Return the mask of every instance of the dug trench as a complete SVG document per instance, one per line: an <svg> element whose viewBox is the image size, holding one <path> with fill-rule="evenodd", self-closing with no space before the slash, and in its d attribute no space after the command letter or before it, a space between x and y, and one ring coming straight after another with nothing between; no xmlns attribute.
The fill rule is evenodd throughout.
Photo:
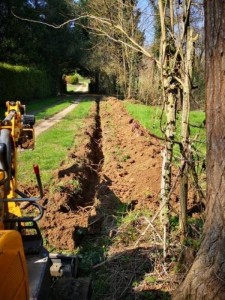
<svg viewBox="0 0 225 300"><path fill-rule="evenodd" d="M55 178L52 191L47 193L46 198L42 203L46 203L45 208L45 215L41 222L41 226L46 239L51 246L61 251L66 250L72 251L78 247L83 236L93 230L93 228L98 226L98 219L101 219L98 214L96 209L95 202L96 188L99 184L100 180L100 172L104 159L101 142L101 123L99 111L99 101L96 99L96 105L91 113L81 134L83 136L82 143L76 151L73 148L69 153L67 162L62 162L60 169L55 171Z"/></svg>
<svg viewBox="0 0 225 300"><path fill-rule="evenodd" d="M54 173L54 179L43 200L45 213L40 225L48 249L55 252L76 253L80 259L78 276L90 276L92 283L92 294L91 299L148 299L146 293L154 299L170 299L170 294L174 289L177 282L174 275L170 273L173 263L168 263L168 270L161 264L162 242L157 222L149 222L158 210L160 205L159 201L161 166L161 141L154 137L127 113L123 103L114 98L96 99L94 107L80 132L74 134L79 140L79 146L69 150L68 157ZM174 190L171 205L177 207L177 194ZM168 256L177 255L175 247ZM66 296L60 293L60 299L71 299ZM162 279L157 281L156 275Z"/></svg>
<svg viewBox="0 0 225 300"><path fill-rule="evenodd" d="M110 222L109 217L117 207L130 206L154 208L159 205L158 196L160 188L161 146L158 140L150 137L148 133L128 115L122 103L114 99L107 99L107 101L96 101L95 107L86 122L85 126L80 134L82 142L76 150L71 149L67 161L61 163L60 169L55 171L52 187L43 202L45 206L45 215L41 222L44 235L49 244L56 249L73 251L78 246L81 239L86 233L93 234L101 230L102 226L106 228L104 216Z"/></svg>

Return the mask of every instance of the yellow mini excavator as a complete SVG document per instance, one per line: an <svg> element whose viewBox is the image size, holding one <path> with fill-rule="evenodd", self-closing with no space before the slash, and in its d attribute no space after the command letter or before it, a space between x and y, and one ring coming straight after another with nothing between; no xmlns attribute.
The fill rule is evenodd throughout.
<svg viewBox="0 0 225 300"><path fill-rule="evenodd" d="M27 299L40 300L48 299L50 287L52 283L52 277L75 276L76 264L76 260L74 256L50 255L43 245L43 240L37 222L43 215L43 207L37 202L43 195L38 166L34 166L34 168L40 192L40 198L29 198L25 193L18 190L17 183L17 167L16 156L17 148L26 149L34 149L34 130L33 128L35 121L34 115L27 115L25 111L25 106L21 105L20 101L12 102L7 101L6 105L7 109L4 120L0 122L0 270L0 300L23 300ZM33 216L21 213L30 206L29 212L33 212Z"/></svg>

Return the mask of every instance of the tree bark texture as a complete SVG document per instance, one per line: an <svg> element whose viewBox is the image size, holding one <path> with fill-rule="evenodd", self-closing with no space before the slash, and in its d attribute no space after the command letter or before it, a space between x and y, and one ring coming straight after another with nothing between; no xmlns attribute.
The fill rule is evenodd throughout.
<svg viewBox="0 0 225 300"><path fill-rule="evenodd" d="M162 208L160 218L161 216L161 222L163 226L164 234L163 241L164 239L163 253L164 251L164 257L166 257L168 239L167 235L169 228L169 203L171 191L171 175L172 169L173 149L175 133L176 123L176 105L178 89L177 86L177 82L175 78L175 74L176 58L174 64L174 53L172 49L174 45L173 43L174 41L169 38L167 34L168 28L166 22L166 10L167 6L163 0L159 0L158 2L161 30L160 56L161 78L164 105L165 107L166 122L165 135L165 140L166 140L162 154L163 159L162 166L161 191L161 196L160 194ZM172 10L172 0L170 3L170 7ZM173 28L170 28L170 31L173 32ZM171 27L173 24L172 20Z"/></svg>
<svg viewBox="0 0 225 300"><path fill-rule="evenodd" d="M161 214L161 222L163 226L167 227L169 222L169 195L171 187L171 167L173 152L173 141L175 133L174 111L175 105L174 101L174 97L172 93L172 89L170 87L171 77L168 73L169 66L168 55L167 39L166 35L165 12L165 8L162 0L159 0L158 4L159 6L159 11L161 27L161 35L160 52L161 74L161 79L163 94L163 99L165 107L166 117L167 120L165 136L166 140L165 146L162 154L163 158L162 167L161 190L161 203L162 207ZM164 236L164 241L166 238Z"/></svg>
<svg viewBox="0 0 225 300"><path fill-rule="evenodd" d="M192 88L191 86L193 69L194 53L194 45L193 30L189 26L186 31L186 47L184 63L183 86L183 93L182 114L181 133L183 150L181 166L184 164L183 170L181 175L180 186L180 204L181 208L180 225L181 230L184 236L187 231L187 210L188 188L188 179L189 167L190 155L191 147L189 139L189 123L190 105L190 101Z"/></svg>
<svg viewBox="0 0 225 300"><path fill-rule="evenodd" d="M177 291L173 299L180 300L184 299L209 300L225 299L225 0L205 0L206 34L206 83L207 87L206 92L207 97L206 112L207 134L207 203L206 220L204 228L203 240L199 251L194 262L185 279Z"/></svg>

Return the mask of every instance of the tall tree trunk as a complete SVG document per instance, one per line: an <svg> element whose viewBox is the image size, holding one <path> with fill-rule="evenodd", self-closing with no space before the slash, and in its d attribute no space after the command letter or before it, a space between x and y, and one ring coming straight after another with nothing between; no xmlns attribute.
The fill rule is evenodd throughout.
<svg viewBox="0 0 225 300"><path fill-rule="evenodd" d="M182 171L180 185L180 204L181 208L180 227L184 236L187 231L187 206L188 190L188 186L189 160L191 159L190 154L191 147L189 139L189 119L190 109L191 87L192 75L193 71L194 49L194 44L193 29L188 27L186 35L186 50L184 64L183 94L182 113L181 135L182 141L182 161L181 165L183 170Z"/></svg>
<svg viewBox="0 0 225 300"><path fill-rule="evenodd" d="M224 299L225 291L225 215L225 118L225 81L224 77L225 63L225 44L224 40L225 24L225 0L216 0L212 1L208 0L205 3L206 29L206 66L207 102L206 106L207 134L207 202L206 221L204 227L204 237L199 251L194 262L185 279L177 291L173 299L180 300L184 299L209 300Z"/></svg>
<svg viewBox="0 0 225 300"><path fill-rule="evenodd" d="M162 207L161 212L161 222L164 228L164 258L166 255L166 249L167 233L169 225L169 203L171 187L171 172L173 153L173 147L175 134L176 116L176 111L177 89L176 82L173 76L173 70L171 69L172 61L171 53L170 48L174 45L170 45L167 36L166 22L166 18L165 14L166 10L166 6L164 5L162 0L159 0L159 11L161 26L161 37L160 54L161 74L161 78L163 93L166 117L166 123L165 138L166 140L164 149L162 154L163 158L162 167L161 190L161 203Z"/></svg>
<svg viewBox="0 0 225 300"><path fill-rule="evenodd" d="M167 229L169 222L169 196L171 176L171 165L172 148L169 141L165 145L162 154L162 166L161 189L161 204L162 208L160 218L161 216L161 222L163 226L164 230L164 247L163 245L164 253L164 257L166 257L166 249ZM163 86L163 100L165 104L167 101L167 96L164 85L165 85L166 78L163 76L167 65L166 54L166 47L167 43L166 36L165 15L165 11L164 6L162 0L159 0L158 4L159 6L159 11L161 27L161 32L160 53L161 75L161 82ZM169 153L170 157L168 154L168 149L171 150Z"/></svg>

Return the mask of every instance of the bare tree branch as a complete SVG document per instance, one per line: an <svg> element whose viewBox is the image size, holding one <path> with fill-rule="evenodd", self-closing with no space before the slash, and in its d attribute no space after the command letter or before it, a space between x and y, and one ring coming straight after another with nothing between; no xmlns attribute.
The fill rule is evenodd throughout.
<svg viewBox="0 0 225 300"><path fill-rule="evenodd" d="M160 66L160 65L159 61L155 58L142 46L138 43L118 24L119 25L114 25L111 20L105 18L87 14L86 15L82 15L72 19L70 19L60 24L56 25L46 22L43 21L30 19L21 17L17 15L12 11L12 15L20 20L39 24L47 26L55 29L59 29L70 23L79 21L80 20L88 18L88 19L93 20L97 22L101 25L106 26L109 28L112 28L118 31L124 36L125 36L130 43L124 41L118 38L114 38L112 34L112 30L106 31L106 30L91 26L78 23L78 25L83 27L88 28L94 32L99 35L104 35L110 39L111 40L115 42L123 44L136 51L142 53L149 58L150 58L155 61L158 66Z"/></svg>
<svg viewBox="0 0 225 300"><path fill-rule="evenodd" d="M56 25L42 21L38 20L30 19L21 17L17 15L12 11L11 10L12 15L18 19L23 21L35 23L44 25L50 27L51 27L55 29L59 29L63 27L68 24L76 21L87 17L83 15L73 19L68 20L60 24Z"/></svg>

